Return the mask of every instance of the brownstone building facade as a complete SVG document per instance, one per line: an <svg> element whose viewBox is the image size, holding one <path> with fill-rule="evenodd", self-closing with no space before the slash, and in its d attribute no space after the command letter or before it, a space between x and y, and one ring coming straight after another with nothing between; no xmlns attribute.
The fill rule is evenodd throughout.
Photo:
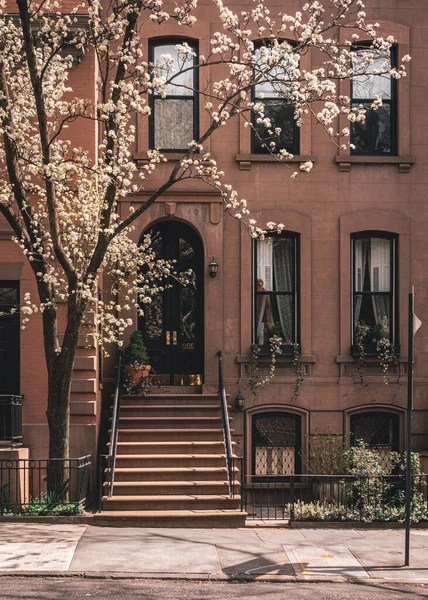
<svg viewBox="0 0 428 600"><path fill-rule="evenodd" d="M174 284L152 307L145 320L132 313L135 328L143 330L152 362L164 386L215 394L218 388L217 353L222 350L226 389L233 406L239 391L245 397L243 410L233 410L233 435L248 474L288 474L301 471L310 433L330 433L362 438L381 449L404 450L405 434L407 335L407 299L411 284L416 288L416 311L423 324L428 323L426 239L428 228L426 186L428 182L427 101L428 14L424 0L367 0L367 17L380 24L380 35L393 35L396 41L390 57L391 64L410 53L409 76L396 82L387 77L368 86L365 81L342 82L342 93L363 104L381 91L385 100L382 111L351 131L355 150L337 150L320 127L310 123L297 131L286 109L274 115L286 126L281 144L294 153L293 166L312 159L314 170L294 180L287 169L266 153L243 122L234 119L209 139L208 147L259 223L282 222L286 230L268 242L252 240L241 223L224 214L221 197L199 181L187 182L164 195L141 217L132 234L137 241L147 231L157 231L160 252L193 272L193 280L185 292ZM1 393L24 393L23 420L24 442L33 457L47 453L46 384L40 320L34 317L20 334L17 324L2 327ZM208 116L198 95L173 92L164 99L152 98L152 118L137 123L136 162L144 166L149 148L162 147L169 160L158 167L145 193L120 201L124 216L164 180L189 139L208 125ZM107 412L115 378L116 350L104 360L82 335L72 387L72 455L97 454L102 411ZM428 451L428 329L424 324L415 339L414 421L413 450ZM0 288L23 296L26 290L35 290L32 274L3 221L0 225ZM274 331L286 340L272 382L253 395L249 385L252 345L259 346L259 375L263 378L270 368L268 338ZM146 52L154 60L182 40L183 30L170 21L159 28L144 29ZM185 39L200 54L208 55L209 38L218 26L211 2L200 1L201 18ZM73 71L72 86L95 92L95 61L88 54ZM392 351L387 383L377 343L383 339L390 340ZM70 135L95 146L97 133L88 126ZM297 11L301 2L288 0L279 3L271 2L273 11ZM302 67L313 68L318 57L308 52L302 60ZM209 84L209 73L201 70L197 84L202 88ZM209 263L214 259L218 266L216 277L210 277ZM366 354L362 360L359 349L363 338ZM247 2L234 3L234 8L247 6Z"/></svg>

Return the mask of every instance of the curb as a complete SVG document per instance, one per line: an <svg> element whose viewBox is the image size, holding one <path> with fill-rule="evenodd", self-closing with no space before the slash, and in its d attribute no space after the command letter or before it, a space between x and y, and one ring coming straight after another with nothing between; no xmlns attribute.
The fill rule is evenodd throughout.
<svg viewBox="0 0 428 600"><path fill-rule="evenodd" d="M108 580L136 580L159 581L203 582L242 583L309 583L371 585L384 585L388 584L428 586L428 579L414 579L410 580L399 578L361 578L341 576L301 575L267 575L251 576L243 574L231 575L220 573L211 574L207 573L184 574L164 573L131 573L115 572L109 573L101 572L41 571L0 571L0 580L7 577L38 578L56 578L79 579Z"/></svg>
<svg viewBox="0 0 428 600"><path fill-rule="evenodd" d="M391 521L389 522L369 522L369 523L357 521L346 521L342 522L332 521L331 522L325 521L291 521L287 527L287 528L296 529L305 529L309 528L314 529L375 529L403 529L404 531L405 526L404 522ZM411 530L416 529L428 529L428 521L422 521L420 522L411 524Z"/></svg>
<svg viewBox="0 0 428 600"><path fill-rule="evenodd" d="M26 523L36 524L63 525L61 524L80 525L94 525L94 517L91 515L83 515L79 516L0 516L0 524L7 523L13 523L28 524Z"/></svg>

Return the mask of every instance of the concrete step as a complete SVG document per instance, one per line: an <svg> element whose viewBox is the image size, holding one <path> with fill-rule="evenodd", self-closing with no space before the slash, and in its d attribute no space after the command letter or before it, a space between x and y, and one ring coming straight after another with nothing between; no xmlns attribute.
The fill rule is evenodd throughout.
<svg viewBox="0 0 428 600"><path fill-rule="evenodd" d="M162 442L118 442L117 449L117 454L165 454L169 453L176 454L220 454L224 453L224 441L164 441ZM232 441L232 446L235 447L236 443Z"/></svg>
<svg viewBox="0 0 428 600"><path fill-rule="evenodd" d="M120 417L140 417L144 418L161 417L191 417L196 416L221 418L221 410L219 406L210 404L200 406L194 405L188 405L184 406L176 405L148 405L128 404L130 405L121 406Z"/></svg>
<svg viewBox="0 0 428 600"><path fill-rule="evenodd" d="M179 406L194 405L202 406L207 405L215 405L220 408L220 403L218 394L184 394L149 394L145 396L141 395L121 395L121 406L132 405L143 405L147 406L156 405L175 405Z"/></svg>
<svg viewBox="0 0 428 600"><path fill-rule="evenodd" d="M223 433L222 428L212 428L166 429L136 429L120 428L118 434L118 442L161 441L219 441L223 440Z"/></svg>
<svg viewBox="0 0 428 600"><path fill-rule="evenodd" d="M151 482L143 481L135 481L131 482L115 481L113 491L113 496L133 496L141 495L145 496L150 495L161 496L190 494L199 496L208 495L229 495L228 481L155 481ZM238 481L234 481L234 492L239 495L240 491L240 485ZM106 489L109 484L105 484Z"/></svg>
<svg viewBox="0 0 428 600"><path fill-rule="evenodd" d="M157 510L229 510L233 509L238 510L240 507L240 496L236 496L232 500L227 494L221 495L191 495L182 494L169 496L157 495L138 495L103 497L103 510L139 510L144 511Z"/></svg>
<svg viewBox="0 0 428 600"><path fill-rule="evenodd" d="M122 527L154 527L177 528L236 528L245 526L245 521L246 513L239 510L200 510L196 511L192 510L138 511L118 510L116 511L104 510L94 516L94 521L97 526Z"/></svg>
<svg viewBox="0 0 428 600"><path fill-rule="evenodd" d="M217 454L203 454L199 455L185 454L152 454L154 455L144 454L140 455L133 454L129 455L117 455L116 460L116 468L123 467L129 468L136 467L155 467L161 469L165 467L221 467L226 465L226 460L225 455Z"/></svg>
<svg viewBox="0 0 428 600"><path fill-rule="evenodd" d="M188 481L192 480L205 481L226 481L227 477L227 470L225 466L217 467L164 467L160 472L159 468L147 467L117 467L115 470L115 482L123 481L124 482L131 482L136 480L148 482L159 481L161 473L165 481ZM239 472L236 466L233 470L236 478Z"/></svg>
<svg viewBox="0 0 428 600"><path fill-rule="evenodd" d="M119 420L119 428L124 429L128 428L135 429L177 429L196 428L200 429L221 427L222 423L221 417L185 416L187 417L154 417L150 416L142 417L128 417L121 414Z"/></svg>

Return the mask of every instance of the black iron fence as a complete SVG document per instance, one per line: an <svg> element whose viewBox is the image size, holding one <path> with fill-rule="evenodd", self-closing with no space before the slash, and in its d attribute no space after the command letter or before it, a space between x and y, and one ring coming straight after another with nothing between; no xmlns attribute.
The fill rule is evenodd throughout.
<svg viewBox="0 0 428 600"><path fill-rule="evenodd" d="M22 444L23 435L22 434L22 404L23 396L19 395L0 395L0 442L7 442L13 446Z"/></svg>
<svg viewBox="0 0 428 600"><path fill-rule="evenodd" d="M91 457L89 455L80 458L60 459L0 459L0 515L19 513L30 514L76 514L79 507L84 508L89 501ZM48 467L51 472L57 469L63 471L62 478L64 486L58 497L58 491L53 492L48 489Z"/></svg>
<svg viewBox="0 0 428 600"><path fill-rule="evenodd" d="M249 519L305 521L345 521L364 522L405 521L405 473L396 475L380 476L352 475L317 475L307 474L286 476L282 475L243 475L241 486L242 509L246 511ZM414 475L412 479L412 520L415 522L428 520L428 475Z"/></svg>

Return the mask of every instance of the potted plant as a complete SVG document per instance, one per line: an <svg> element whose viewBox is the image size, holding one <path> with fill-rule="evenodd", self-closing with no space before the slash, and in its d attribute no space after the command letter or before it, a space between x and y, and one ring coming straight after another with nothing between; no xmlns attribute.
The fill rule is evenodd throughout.
<svg viewBox="0 0 428 600"><path fill-rule="evenodd" d="M143 337L141 332L137 330L132 333L130 339L130 343L126 348L124 354L124 368L128 384L132 389L137 390L141 385L144 379L147 378L151 370L151 366L149 364L149 359Z"/></svg>

